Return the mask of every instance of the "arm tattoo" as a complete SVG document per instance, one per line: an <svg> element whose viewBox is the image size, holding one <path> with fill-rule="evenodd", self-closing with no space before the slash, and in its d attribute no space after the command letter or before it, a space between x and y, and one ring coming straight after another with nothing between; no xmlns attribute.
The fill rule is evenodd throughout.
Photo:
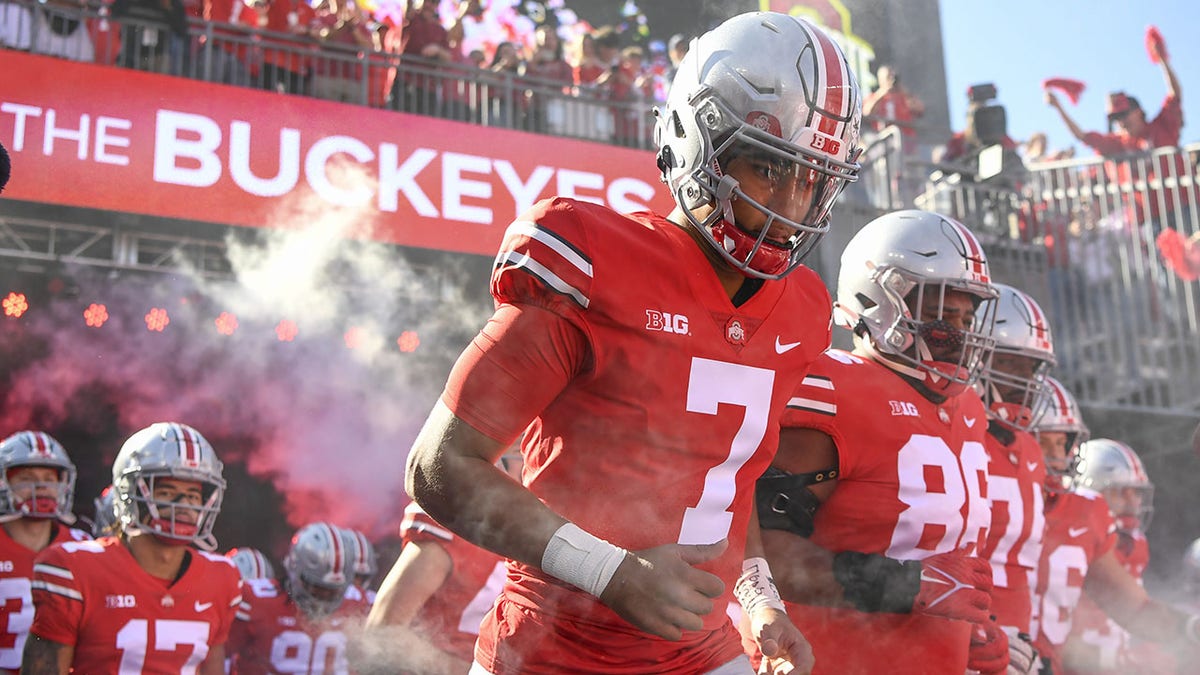
<svg viewBox="0 0 1200 675"><path fill-rule="evenodd" d="M73 647L45 639L30 633L25 648L20 673L24 675L66 675L73 658Z"/></svg>

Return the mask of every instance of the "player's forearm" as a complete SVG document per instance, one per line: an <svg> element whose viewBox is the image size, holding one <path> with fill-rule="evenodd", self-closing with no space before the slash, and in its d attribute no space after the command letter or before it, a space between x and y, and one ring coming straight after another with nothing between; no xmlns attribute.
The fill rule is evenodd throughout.
<svg viewBox="0 0 1200 675"><path fill-rule="evenodd" d="M761 534L762 547L766 558L770 564L775 583L784 601L817 606L850 606L844 600L842 589L833 574L833 554L805 538L787 531L777 530L763 530Z"/></svg>
<svg viewBox="0 0 1200 675"><path fill-rule="evenodd" d="M69 671L73 658L73 646L66 645L41 638L34 634L30 634L25 645L20 673L24 675L66 675Z"/></svg>
<svg viewBox="0 0 1200 675"><path fill-rule="evenodd" d="M487 438L456 418L439 400L410 452L406 477L406 488L409 494L432 518L468 541L508 558L540 567L547 544L553 535L567 521L546 506L530 492L511 479L493 464L506 447Z"/></svg>

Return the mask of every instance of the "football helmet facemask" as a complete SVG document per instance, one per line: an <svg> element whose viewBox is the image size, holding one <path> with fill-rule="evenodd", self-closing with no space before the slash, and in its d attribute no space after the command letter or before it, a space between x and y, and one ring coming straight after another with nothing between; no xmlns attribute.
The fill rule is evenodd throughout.
<svg viewBox="0 0 1200 675"><path fill-rule="evenodd" d="M206 551L216 550L216 540L211 533L221 505L226 484L222 474L223 465L206 439L192 427L180 423L160 422L141 430L128 439L119 452L113 466L114 507L119 528L127 534L142 532L150 534L167 543L180 544L193 544ZM156 482L169 479L199 483L201 488L200 504L186 504L177 499L173 501L159 501L154 498Z"/></svg>
<svg viewBox="0 0 1200 675"><path fill-rule="evenodd" d="M347 546L341 528L322 522L305 525L293 535L289 551L283 562L290 598L311 618L320 618L333 612L341 605L346 591L352 583L356 562L353 549Z"/></svg>
<svg viewBox="0 0 1200 675"><path fill-rule="evenodd" d="M75 466L60 443L48 434L40 431L20 431L0 441L0 523L25 517L47 519L58 519L68 524L76 522L72 512L76 470ZM25 467L46 467L57 471L58 477L56 481L10 483L10 471Z"/></svg>
<svg viewBox="0 0 1200 675"><path fill-rule="evenodd" d="M115 508L115 498L113 486L109 485L93 500L94 510L94 515L92 527L92 535L96 538L115 534L117 527L117 522Z"/></svg>
<svg viewBox="0 0 1200 675"><path fill-rule="evenodd" d="M1090 440L1080 445L1077 484L1104 494L1115 519L1118 530L1127 533L1148 529L1153 511L1153 485L1140 458L1134 450L1126 444L1112 439L1099 438Z"/></svg>
<svg viewBox="0 0 1200 675"><path fill-rule="evenodd" d="M946 397L955 396L974 384L987 364L995 340L991 337L996 291L991 284L987 259L978 240L965 226L950 218L926 211L908 210L886 214L868 223L850 241L842 253L834 315L837 322L855 332L856 340L872 357L901 374L920 382L929 391ZM955 290L969 295L977 310L969 326L959 329L945 319L947 293ZM935 318L922 320L925 310L935 314Z"/></svg>
<svg viewBox="0 0 1200 675"><path fill-rule="evenodd" d="M779 279L797 267L829 228L830 211L845 185L857 179L862 104L859 87L840 48L820 29L800 18L771 12L752 12L733 17L695 40L676 72L665 107L656 111L655 137L660 171L677 205L710 246L725 260L748 277ZM725 169L738 158L747 162L763 185L754 191L761 199L755 200ZM734 201L742 201L765 218L760 230L751 233L734 219ZM771 230L788 233L768 239Z"/></svg>
<svg viewBox="0 0 1200 675"><path fill-rule="evenodd" d="M994 284L999 294L994 303L996 308L992 334L995 341L992 357L984 369L977 386L988 409L989 417L1016 429L1029 430L1046 409L1049 400L1046 378L1055 361L1049 324L1040 306L1031 296L1013 287L1002 284Z"/></svg>
<svg viewBox="0 0 1200 675"><path fill-rule="evenodd" d="M1078 472L1079 454L1078 447L1089 439L1089 430L1084 422L1078 405L1073 395L1061 382L1052 377L1046 377L1047 404L1045 413L1034 423L1030 430L1036 434L1060 432L1065 434L1065 465L1061 468L1056 468L1048 458L1046 464L1047 471L1045 487L1050 493L1061 493L1069 491L1072 487Z"/></svg>

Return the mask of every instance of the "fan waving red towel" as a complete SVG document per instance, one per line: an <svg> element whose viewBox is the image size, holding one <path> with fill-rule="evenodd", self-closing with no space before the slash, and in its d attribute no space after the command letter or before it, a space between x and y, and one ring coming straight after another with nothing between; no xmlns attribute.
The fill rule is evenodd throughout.
<svg viewBox="0 0 1200 675"><path fill-rule="evenodd" d="M1080 96L1086 87L1085 83L1078 80L1067 78L1048 78L1043 81L1042 85L1044 90L1056 90L1061 92L1067 96L1072 104L1077 104Z"/></svg>
<svg viewBox="0 0 1200 675"><path fill-rule="evenodd" d="M1163 37L1159 31L1155 26L1151 25L1147 27L1145 35L1145 47L1151 61L1156 64L1160 62L1160 57L1163 59L1169 59L1169 55L1167 51Z"/></svg>
<svg viewBox="0 0 1200 675"><path fill-rule="evenodd" d="M1167 228L1163 230L1156 238L1156 245L1165 263L1177 276L1185 281L1193 281L1200 278L1200 237L1186 238L1176 230Z"/></svg>

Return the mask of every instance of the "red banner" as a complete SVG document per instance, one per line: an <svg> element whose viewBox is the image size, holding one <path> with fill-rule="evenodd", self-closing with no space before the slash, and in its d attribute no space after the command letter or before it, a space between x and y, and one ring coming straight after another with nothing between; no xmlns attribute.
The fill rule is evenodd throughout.
<svg viewBox="0 0 1200 675"><path fill-rule="evenodd" d="M486 255L494 254L507 223L539 199L557 194L605 204L625 213L648 208L666 213L672 204L648 152L469 124L5 51L0 51L0 139L13 157L13 174L5 198L254 227L300 228L317 217L345 218L353 223L347 234L408 246Z"/></svg>

